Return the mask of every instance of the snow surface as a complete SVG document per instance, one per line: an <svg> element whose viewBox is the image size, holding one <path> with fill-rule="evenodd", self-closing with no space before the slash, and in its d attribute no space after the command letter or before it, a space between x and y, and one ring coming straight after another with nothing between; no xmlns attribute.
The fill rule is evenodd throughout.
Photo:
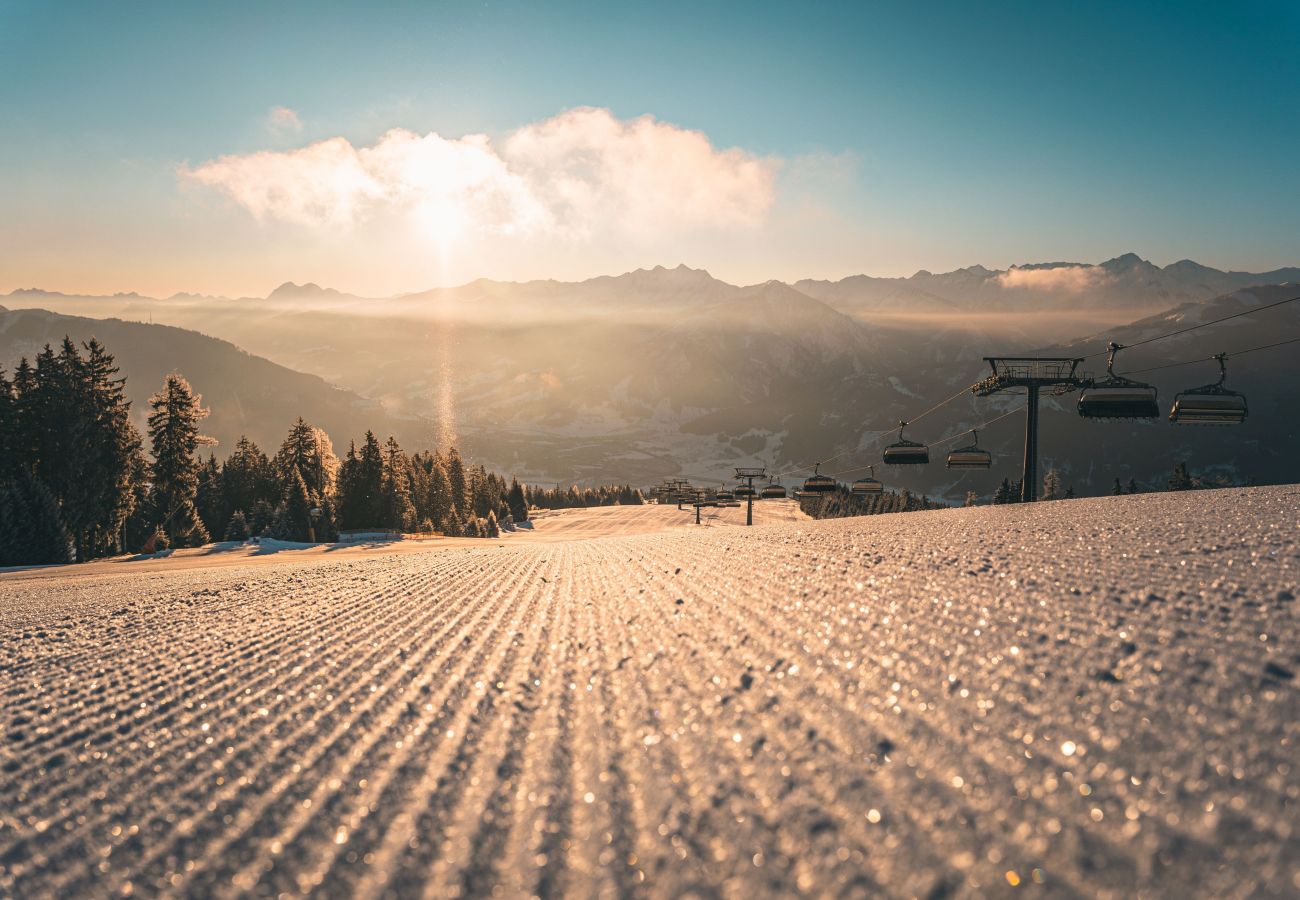
<svg viewBox="0 0 1300 900"><path fill-rule="evenodd" d="M1016 884L1055 896L1294 896L1300 889L1296 590L1300 590L1300 488L1289 487L1067 501L741 528L681 528L599 538L592 523L689 516L670 507L626 508L541 540L561 514L539 517L537 537L385 554L250 557L201 569L201 557L0 575L0 896L214 895L445 896L459 895L1002 896Z"/></svg>

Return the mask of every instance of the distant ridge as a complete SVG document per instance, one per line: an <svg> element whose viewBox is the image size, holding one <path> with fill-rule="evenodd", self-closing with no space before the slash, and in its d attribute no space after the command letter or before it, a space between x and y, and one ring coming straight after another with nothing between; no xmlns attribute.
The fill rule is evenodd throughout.
<svg viewBox="0 0 1300 900"><path fill-rule="evenodd" d="M1009 286L1007 275L1014 272L1048 272L1066 269L1096 271L1128 283L1111 285L1103 294L1130 292L1124 300L1132 301L1131 292L1139 289L1162 300L1202 300L1238 289L1300 281L1300 266L1284 267L1264 272L1224 271L1185 258L1161 267L1130 251L1100 262L1050 261L1017 263L1005 269L991 269L979 263L939 274L923 269L907 277L876 276L860 273L834 280L805 278L789 285L826 302L858 293L879 294L885 290L911 292L959 304L978 298L961 296L973 291L981 294L1008 293L1024 298L1026 288ZM678 289L710 285L738 286L714 277L708 270L680 264L670 267L661 265L574 281L539 279L515 282L481 278L462 285L408 292L374 299L396 300L418 298L475 287L558 287L609 283L636 284L657 289ZM371 299L314 283L285 281L261 299L275 301ZM106 299L106 295L89 295L32 287L15 289L5 296L10 298L43 297L74 299ZM165 299L178 302L198 302L231 299L227 297L180 291ZM162 301L132 291L112 294L114 301ZM1145 285L1130 283L1145 276L1151 281Z"/></svg>

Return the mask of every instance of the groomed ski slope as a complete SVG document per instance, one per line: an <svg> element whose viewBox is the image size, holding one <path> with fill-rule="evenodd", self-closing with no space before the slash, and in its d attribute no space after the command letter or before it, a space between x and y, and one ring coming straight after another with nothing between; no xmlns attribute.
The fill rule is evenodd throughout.
<svg viewBox="0 0 1300 900"><path fill-rule="evenodd" d="M24 897L135 895L516 896L1063 896L1295 896L1300 890L1300 704L1297 700L1300 486L1056 502L765 526L660 529L677 510L645 508L652 534L515 541L298 561L277 556L209 567L70 569L0 576L0 895Z"/></svg>

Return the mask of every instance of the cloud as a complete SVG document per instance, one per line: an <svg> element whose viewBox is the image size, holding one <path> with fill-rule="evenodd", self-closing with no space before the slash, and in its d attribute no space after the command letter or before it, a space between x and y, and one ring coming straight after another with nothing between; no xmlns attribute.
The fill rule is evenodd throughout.
<svg viewBox="0 0 1300 900"><path fill-rule="evenodd" d="M496 145L485 134L451 138L394 128L369 147L357 147L341 136L296 149L227 156L180 170L182 178L215 188L260 219L277 219L315 227L349 227L389 215L407 215L434 233L556 236L576 240L617 233L647 237L687 229L734 229L761 225L773 203L778 160L758 157L740 149L716 149L706 135L645 116L625 122L604 109L580 108L518 129Z"/></svg>
<svg viewBox="0 0 1300 900"><path fill-rule="evenodd" d="M1112 275L1100 266L1058 266L1050 268L1023 268L1013 267L997 276L1002 288L1072 293L1079 293L1100 288L1112 280Z"/></svg>
<svg viewBox="0 0 1300 900"><path fill-rule="evenodd" d="M297 112L290 108L282 106L272 107L265 119L267 129L273 133L277 134L298 133L302 131L303 125Z"/></svg>
<svg viewBox="0 0 1300 900"><path fill-rule="evenodd" d="M624 123L605 109L580 108L518 130L506 141L502 152L511 169L523 176L540 201L563 227L580 232L616 221L619 228L635 232L653 231L665 226L742 227L760 224L772 203L776 162L737 149L717 150L703 132L688 130L644 116Z"/></svg>

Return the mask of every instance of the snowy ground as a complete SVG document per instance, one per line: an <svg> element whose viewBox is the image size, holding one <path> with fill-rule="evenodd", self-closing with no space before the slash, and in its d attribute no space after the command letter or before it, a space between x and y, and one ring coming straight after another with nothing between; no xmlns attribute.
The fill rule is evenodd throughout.
<svg viewBox="0 0 1300 900"><path fill-rule="evenodd" d="M1300 703L1297 699L1300 487L1088 500L740 528L685 528L685 512L653 507L594 521L591 512L539 522L538 536L426 548L183 560L179 568L121 563L0 575L0 896L58 897L117 894L403 896L507 895L948 896L1295 896L1300 890Z"/></svg>

